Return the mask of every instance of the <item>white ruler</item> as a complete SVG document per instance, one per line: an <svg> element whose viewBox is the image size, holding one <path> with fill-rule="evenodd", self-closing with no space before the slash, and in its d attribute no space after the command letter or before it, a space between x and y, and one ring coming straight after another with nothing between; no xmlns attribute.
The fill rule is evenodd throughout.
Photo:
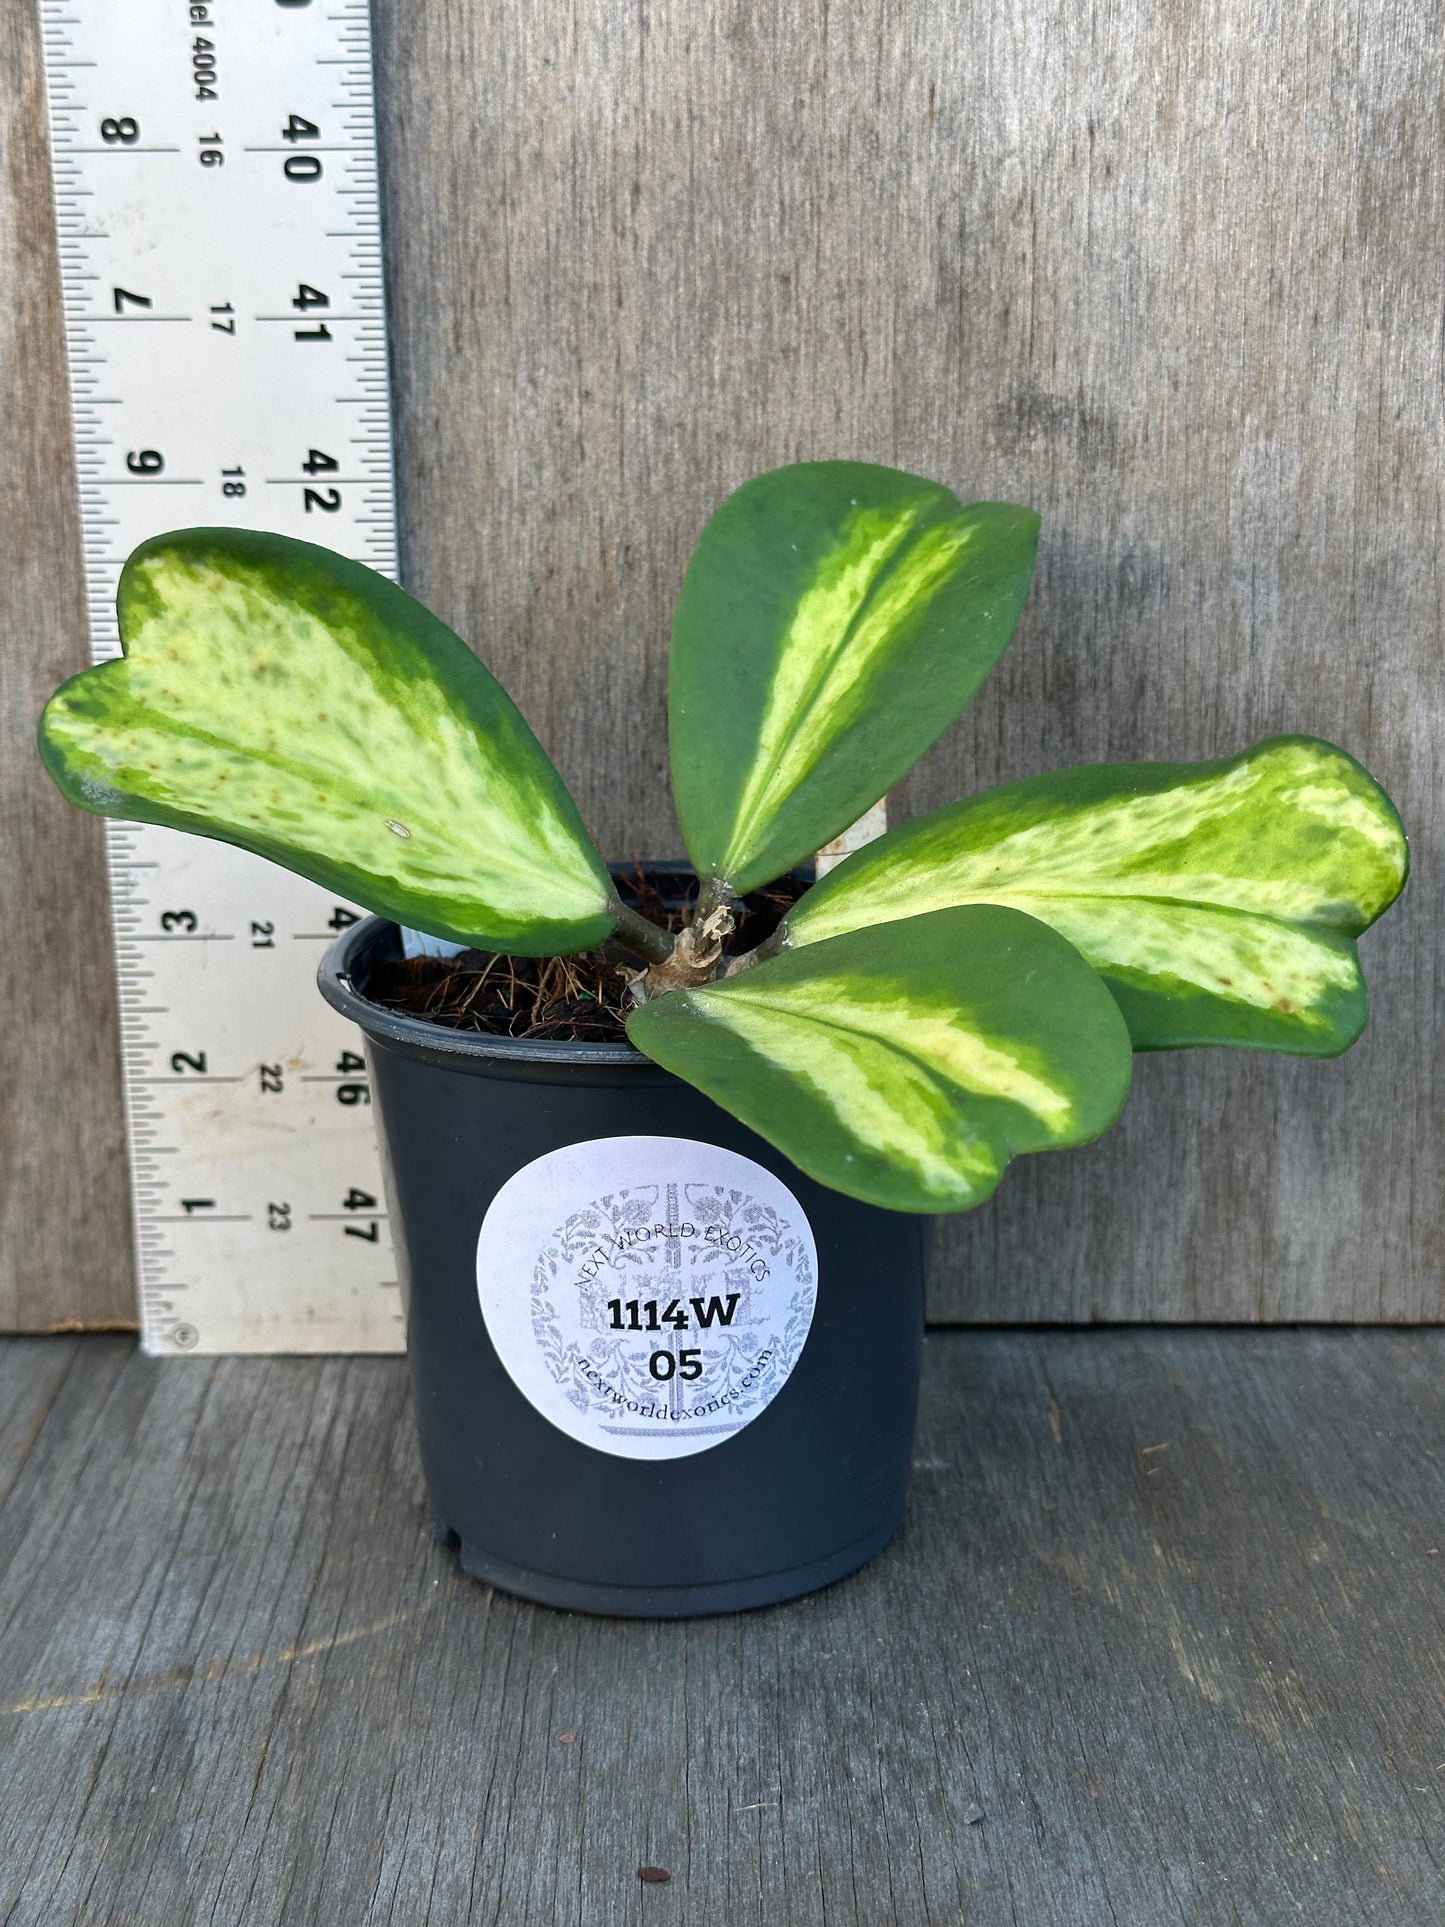
<svg viewBox="0 0 1445 1927"><path fill-rule="evenodd" d="M394 511L368 10L359 0L40 0L92 648L98 660L118 653L113 600L121 563L140 540L171 527L221 524L271 529L317 541L395 575ZM316 994L313 975L323 948L356 913L285 871L231 848L145 825L108 825L144 1347L153 1352L396 1350L403 1344L400 1310L358 1037Z"/></svg>

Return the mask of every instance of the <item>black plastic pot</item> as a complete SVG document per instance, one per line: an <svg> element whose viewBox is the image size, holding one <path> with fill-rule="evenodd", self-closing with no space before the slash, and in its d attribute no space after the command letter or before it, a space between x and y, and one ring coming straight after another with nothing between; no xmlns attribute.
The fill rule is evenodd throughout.
<svg viewBox="0 0 1445 1927"><path fill-rule="evenodd" d="M404 1304L422 1452L438 1536L458 1541L465 1570L508 1591L554 1605L616 1615L679 1616L762 1606L822 1586L858 1568L890 1539L903 1515L915 1422L923 1320L922 1224L821 1188L710 1100L626 1045L564 1044L456 1032L367 1002L368 972L399 949L396 927L373 917L347 931L320 966L322 994L365 1033Z"/></svg>

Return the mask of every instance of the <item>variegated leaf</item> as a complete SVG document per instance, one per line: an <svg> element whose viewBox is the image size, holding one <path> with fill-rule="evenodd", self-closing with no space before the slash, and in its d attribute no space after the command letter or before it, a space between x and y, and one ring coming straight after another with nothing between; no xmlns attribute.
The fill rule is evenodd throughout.
<svg viewBox="0 0 1445 1927"><path fill-rule="evenodd" d="M392 582L323 548L264 533L199 529L159 537L136 550L122 575L117 606L125 656L86 671L59 689L41 720L41 751L47 767L69 800L97 812L169 825L244 846L400 922L439 936L532 955L578 950L603 940L614 926L612 884L559 777L511 700L463 642Z"/></svg>
<svg viewBox="0 0 1445 1927"><path fill-rule="evenodd" d="M701 874L723 877L740 893L783 873L851 824L913 765L965 707L1013 634L1029 586L1038 531L1038 516L1026 509L985 502L964 508L945 487L889 469L844 461L786 467L748 481L717 510L699 540L681 591L672 634L670 703L674 791L686 844Z"/></svg>
<svg viewBox="0 0 1445 1927"><path fill-rule="evenodd" d="M1400 821L1386 794L1348 754L1315 738L1271 738L1234 759L1194 764L1145 763L1082 767L1016 783L931 813L866 847L810 890L786 919L785 944L801 946L946 905L993 903L1013 906L1054 926L1101 972L1125 1014L1136 1049L1229 1043L1326 1057L1348 1047L1364 1026L1368 1003L1353 941L1396 897L1406 878L1409 854Z"/></svg>
<svg viewBox="0 0 1445 1927"><path fill-rule="evenodd" d="M1127 1029L1102 983L1069 945L1041 923L1012 909L969 906L845 935L769 961L701 989L671 992L631 1014L628 1035L649 1056L697 1086L821 1182L878 1205L907 1211L952 1211L971 1207L990 1195L1012 1154L1083 1143L1112 1123L1127 1092L1131 1061Z"/></svg>

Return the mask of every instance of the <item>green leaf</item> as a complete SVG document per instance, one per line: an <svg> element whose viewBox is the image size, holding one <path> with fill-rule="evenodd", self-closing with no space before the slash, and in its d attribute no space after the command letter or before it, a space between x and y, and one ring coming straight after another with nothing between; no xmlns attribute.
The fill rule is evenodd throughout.
<svg viewBox="0 0 1445 1927"><path fill-rule="evenodd" d="M966 706L1012 636L1029 587L1038 530L1038 516L1026 509L985 502L964 508L945 487L888 468L825 461L784 468L753 479L730 497L708 522L686 573L672 632L670 704L674 794L688 851L701 874L720 876L742 893L792 868L848 826L907 772Z"/></svg>
<svg viewBox="0 0 1445 1927"><path fill-rule="evenodd" d="M1012 1154L1078 1144L1098 1136L1114 1120L1128 1090L1131 1062L1128 1034L1117 1008L1099 980L1066 942L1036 920L1010 909L970 906L843 936L781 956L702 989L671 992L633 1012L627 1030L638 1048L709 1095L822 1183L884 1207L910 1211L951 1211L972 1207L993 1192Z"/></svg>
<svg viewBox="0 0 1445 1927"><path fill-rule="evenodd" d="M532 955L581 950L604 939L613 927L611 882L558 775L510 699L462 641L402 590L364 567L316 546L269 534L201 528L162 536L137 548L121 577L117 607L125 656L86 671L59 689L41 719L40 746L45 765L69 800L92 811L163 824L239 844L409 926L446 938Z"/></svg>
<svg viewBox="0 0 1445 1927"><path fill-rule="evenodd" d="M1384 791L1344 752L1315 738L1275 737L1232 759L1193 764L1147 763L1081 767L1016 783L936 811L868 845L815 885L788 915L784 942L797 947L942 906L985 902L1012 906L1048 923L1070 941L1103 976L1124 1012L1136 1049L1222 1043L1328 1057L1352 1044L1365 1023L1368 1003L1353 940L1394 900L1407 876L1408 850L1400 820Z"/></svg>

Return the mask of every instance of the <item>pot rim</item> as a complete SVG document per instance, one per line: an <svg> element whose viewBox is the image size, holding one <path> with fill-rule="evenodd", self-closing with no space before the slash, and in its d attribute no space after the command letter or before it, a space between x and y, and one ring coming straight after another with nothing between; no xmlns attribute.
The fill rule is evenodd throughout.
<svg viewBox="0 0 1445 1927"><path fill-rule="evenodd" d="M325 1001L368 1033L391 1042L464 1058L516 1063L568 1065L659 1067L631 1044L501 1037L482 1032L462 1031L389 1009L364 997L353 976L368 959L368 952L389 946L389 937L399 946L397 923L371 914L346 930L328 949L318 966L317 985Z"/></svg>

